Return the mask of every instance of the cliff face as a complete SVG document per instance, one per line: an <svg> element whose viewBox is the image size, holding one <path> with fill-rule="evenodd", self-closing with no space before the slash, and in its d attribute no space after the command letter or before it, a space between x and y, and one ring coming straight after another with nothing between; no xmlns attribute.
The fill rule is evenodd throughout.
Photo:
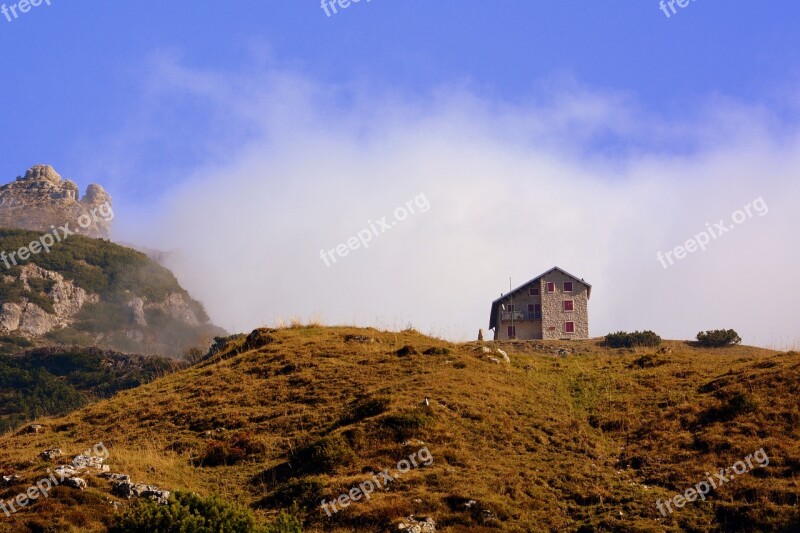
<svg viewBox="0 0 800 533"><path fill-rule="evenodd" d="M46 233L51 231L51 226L58 227L68 223L74 228L80 227L80 234L96 238L109 238L113 213L111 209L112 198L101 186L93 184L88 186L85 194L81 199L77 184L69 180L64 180L51 166L36 165L15 181L0 187L0 227L17 228Z"/></svg>
<svg viewBox="0 0 800 533"><path fill-rule="evenodd" d="M43 336L58 328L68 327L74 323L76 316L87 303L95 304L99 302L99 295L89 294L83 289L78 287L58 273L41 268L34 264L28 264L20 268L16 276L4 275L1 283L20 287L26 294L35 294L37 287L47 287L47 291L42 299L35 299L39 304L32 302L30 298L23 298L18 302L3 302L0 306L0 334L11 334L16 333L25 338Z"/></svg>

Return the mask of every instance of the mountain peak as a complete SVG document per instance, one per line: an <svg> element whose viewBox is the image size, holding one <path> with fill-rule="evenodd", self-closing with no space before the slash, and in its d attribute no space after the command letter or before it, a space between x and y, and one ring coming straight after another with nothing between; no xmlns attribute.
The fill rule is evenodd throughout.
<svg viewBox="0 0 800 533"><path fill-rule="evenodd" d="M57 173L53 167L49 165L34 165L26 172L24 176L18 179L18 181L47 181L56 184L60 183L62 180L61 176Z"/></svg>
<svg viewBox="0 0 800 533"><path fill-rule="evenodd" d="M74 227L81 216L90 214L93 223L87 228L82 229L82 234L97 238L106 238L110 237L111 221L110 210L112 199L102 186L95 184L89 185L82 199L76 183L70 180L64 180L52 166L40 164L29 168L23 176L17 177L16 181L0 186L0 227L17 228L46 233L51 231L51 226L59 226L69 223ZM92 215L93 209L107 205L104 216Z"/></svg>

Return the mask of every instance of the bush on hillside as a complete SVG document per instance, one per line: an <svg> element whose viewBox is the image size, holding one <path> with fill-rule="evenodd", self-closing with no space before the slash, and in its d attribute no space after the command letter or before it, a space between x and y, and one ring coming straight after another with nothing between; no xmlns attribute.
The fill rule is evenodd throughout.
<svg viewBox="0 0 800 533"><path fill-rule="evenodd" d="M425 350L422 354L429 355L450 355L452 351L448 348L444 347L432 347Z"/></svg>
<svg viewBox="0 0 800 533"><path fill-rule="evenodd" d="M730 329L728 330L714 330L698 333L697 340L700 345L704 347L724 347L724 346L740 344L743 341L735 330Z"/></svg>
<svg viewBox="0 0 800 533"><path fill-rule="evenodd" d="M651 347L658 346L661 342L662 338L652 331L647 330L642 332L636 331L632 333L624 332L611 333L605 336L605 345L609 347L616 348Z"/></svg>
<svg viewBox="0 0 800 533"><path fill-rule="evenodd" d="M349 408L342 420L343 423L353 423L382 414L387 411L391 403L391 399L382 395L381 397L366 397L356 400Z"/></svg>
<svg viewBox="0 0 800 533"><path fill-rule="evenodd" d="M307 478L293 479L278 485L272 493L256 503L256 507L269 508L278 508L291 506L295 504L307 508L313 508L318 506L320 501L323 497L325 486L323 482L315 478Z"/></svg>
<svg viewBox="0 0 800 533"><path fill-rule="evenodd" d="M252 513L246 509L224 501L215 496L204 498L194 494L177 491L170 499L168 505L160 505L150 501L138 501L120 515L109 529L110 533L137 533L143 531L170 532L214 533L223 532L302 533L302 522L295 514L283 512L274 523L268 526L258 526Z"/></svg>
<svg viewBox="0 0 800 533"><path fill-rule="evenodd" d="M420 352L414 347L410 345L406 345L396 351L397 356L407 357L405 356L416 355Z"/></svg>
<svg viewBox="0 0 800 533"><path fill-rule="evenodd" d="M223 440L211 440L207 441L205 450L196 461L198 465L211 467L223 465L233 465L254 456L264 452L265 448L252 431L239 431L229 436Z"/></svg>
<svg viewBox="0 0 800 533"><path fill-rule="evenodd" d="M303 471L310 473L329 473L339 466L347 463L353 458L353 451L349 444L343 436L339 435L333 435L321 438L298 450L296 455L297 461L301 466Z"/></svg>

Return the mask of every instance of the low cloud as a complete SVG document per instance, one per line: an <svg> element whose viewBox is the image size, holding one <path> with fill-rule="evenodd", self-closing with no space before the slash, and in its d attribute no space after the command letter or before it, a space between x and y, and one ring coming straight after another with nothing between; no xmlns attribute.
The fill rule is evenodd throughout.
<svg viewBox="0 0 800 533"><path fill-rule="evenodd" d="M795 275L800 264L795 236L800 214L793 204L800 188L800 136L777 127L764 111L712 100L696 124L672 122L640 111L628 98L580 89L571 83L560 83L544 99L514 105L484 99L463 86L444 88L422 99L405 98L388 89L368 90L364 86L332 87L274 67L242 75L195 71L169 59L155 68L147 100L163 109L165 100L190 99L212 116L209 131L186 135L187 144L217 147L211 158L178 179L153 209L128 205L129 223L119 217L117 238L172 252L168 261L185 287L205 304L214 320L231 331L243 331L291 317L320 317L324 322L416 329L457 340L474 338L488 323L490 302L512 283L516 286L556 264L594 284L590 309L590 332L597 337L613 330L652 329L669 338L691 338L701 329L734 328L750 343L780 347L800 344L794 325L800 292ZM657 260L656 252L671 250L758 197L769 206L768 216L757 216L665 270ZM411 216L365 248L353 251L328 268L319 253L330 249L422 193L431 205L426 214ZM151 135L169 137L153 121Z"/></svg>

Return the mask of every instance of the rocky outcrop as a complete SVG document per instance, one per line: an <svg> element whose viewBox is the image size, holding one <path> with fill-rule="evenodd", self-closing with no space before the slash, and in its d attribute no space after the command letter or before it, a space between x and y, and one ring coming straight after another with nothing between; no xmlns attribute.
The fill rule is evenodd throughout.
<svg viewBox="0 0 800 533"><path fill-rule="evenodd" d="M406 533L436 533L436 523L431 517L420 517L410 516L397 526L397 530Z"/></svg>
<svg viewBox="0 0 800 533"><path fill-rule="evenodd" d="M63 179L51 166L37 165L32 167L22 177L17 177L16 181L0 186L0 227L17 228L46 233L50 232L52 226L58 227L69 223L72 229L78 227L80 217L87 215L92 220L81 226L79 234L97 238L109 238L113 214L110 210L112 198L100 185L89 185L82 199L78 187L73 181Z"/></svg>
<svg viewBox="0 0 800 533"><path fill-rule="evenodd" d="M40 453L40 457L45 460L51 461L64 455L61 449L48 449Z"/></svg>
<svg viewBox="0 0 800 533"><path fill-rule="evenodd" d="M141 483L134 483L129 480L114 482L112 486L112 494L119 497L127 499L136 498L143 498L152 500L161 505L165 505L168 503L171 493L170 491L162 490L157 487Z"/></svg>
<svg viewBox="0 0 800 533"><path fill-rule="evenodd" d="M126 305L131 309L133 315L133 319L136 325L139 326L146 327L148 324L145 317L144 312L144 300L138 297L133 297Z"/></svg>
<svg viewBox="0 0 800 533"><path fill-rule="evenodd" d="M149 303L145 305L145 309L154 309L162 312L174 319L178 320L191 327L198 327L201 323L188 303L180 293L169 293L164 302L156 303Z"/></svg>
<svg viewBox="0 0 800 533"><path fill-rule="evenodd" d="M23 295L18 302L0 302L0 333L5 334L16 333L26 337L41 337L55 329L71 325L77 315L86 304L96 303L100 300L98 295L89 294L84 290L65 278L61 274L41 268L35 264L31 263L21 266L18 277L4 276L0 283L5 284L19 283L30 296ZM52 308L51 312L30 301L34 291L32 287L33 280L44 281L48 287L46 296Z"/></svg>

